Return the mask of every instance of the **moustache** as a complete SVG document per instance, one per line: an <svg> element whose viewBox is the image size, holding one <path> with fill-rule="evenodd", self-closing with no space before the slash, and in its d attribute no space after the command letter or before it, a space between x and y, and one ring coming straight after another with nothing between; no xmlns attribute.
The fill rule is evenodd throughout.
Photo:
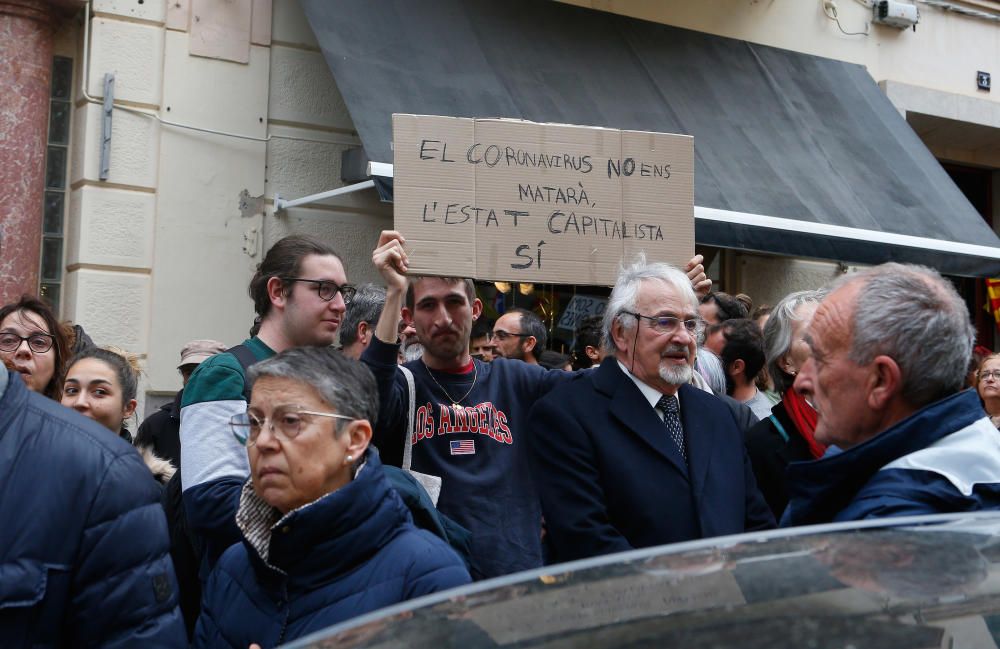
<svg viewBox="0 0 1000 649"><path fill-rule="evenodd" d="M661 352L661 358L664 358L672 354L680 353L684 354L686 358L690 359L691 355L690 353L690 349L686 346L674 344L671 344Z"/></svg>

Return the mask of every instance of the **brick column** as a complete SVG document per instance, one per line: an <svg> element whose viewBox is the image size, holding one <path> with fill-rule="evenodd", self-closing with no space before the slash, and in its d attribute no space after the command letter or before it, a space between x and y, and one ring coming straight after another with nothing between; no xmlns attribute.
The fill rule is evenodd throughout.
<svg viewBox="0 0 1000 649"><path fill-rule="evenodd" d="M5 304L23 293L36 294L38 290L45 166L55 16L50 3L44 0L0 0L0 89L0 170L0 298L0 304Z"/></svg>

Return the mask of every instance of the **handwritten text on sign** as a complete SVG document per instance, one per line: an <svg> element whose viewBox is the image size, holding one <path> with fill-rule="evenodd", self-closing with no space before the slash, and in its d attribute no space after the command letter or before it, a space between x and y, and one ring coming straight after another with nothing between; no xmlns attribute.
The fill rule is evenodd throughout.
<svg viewBox="0 0 1000 649"><path fill-rule="evenodd" d="M648 259L682 265L693 255L693 140L688 136L494 119L474 119L394 114L394 224L408 240L411 273L471 277L494 280L604 285L613 285L621 260L644 250Z"/></svg>

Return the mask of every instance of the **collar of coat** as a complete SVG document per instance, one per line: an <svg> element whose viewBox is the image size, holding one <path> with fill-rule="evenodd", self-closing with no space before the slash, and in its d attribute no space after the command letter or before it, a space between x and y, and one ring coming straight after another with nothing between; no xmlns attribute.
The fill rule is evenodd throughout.
<svg viewBox="0 0 1000 649"><path fill-rule="evenodd" d="M267 571L283 576L296 575L310 581L320 581L349 570L371 557L396 534L409 517L404 505L385 477L376 450L370 446L353 481L338 489L283 515L260 498L253 489L252 479L246 482L242 490L236 520L255 569Z"/></svg>
<svg viewBox="0 0 1000 649"><path fill-rule="evenodd" d="M788 510L782 520L782 524L801 525L828 522L849 505L857 493L882 467L900 458L925 448L986 416L974 390L968 389L926 406L867 441L844 451L827 455L816 461L792 462L786 470L789 498Z"/></svg>

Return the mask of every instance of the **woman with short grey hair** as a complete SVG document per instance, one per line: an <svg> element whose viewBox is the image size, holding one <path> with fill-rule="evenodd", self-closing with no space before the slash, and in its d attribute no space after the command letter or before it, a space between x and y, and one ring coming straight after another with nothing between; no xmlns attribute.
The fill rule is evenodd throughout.
<svg viewBox="0 0 1000 649"><path fill-rule="evenodd" d="M223 554L205 587L201 614L195 632L194 647L273 647L353 617L412 598L470 582L463 560L435 535L414 526L410 513L384 473L377 451L369 445L378 407L375 380L368 368L330 348L293 348L252 366L246 375L253 392L246 412L232 417L232 432L247 448L251 476L243 487L235 521L243 539Z"/></svg>
<svg viewBox="0 0 1000 649"><path fill-rule="evenodd" d="M816 410L793 387L796 375L811 354L809 347L803 339L807 326L826 291L807 290L790 293L773 308L763 330L766 366L781 400L772 407L771 414L747 431L747 447L758 485L776 518L779 519L788 501L784 475L786 466L791 462L818 459L827 448L815 440L813 435L817 420Z"/></svg>

